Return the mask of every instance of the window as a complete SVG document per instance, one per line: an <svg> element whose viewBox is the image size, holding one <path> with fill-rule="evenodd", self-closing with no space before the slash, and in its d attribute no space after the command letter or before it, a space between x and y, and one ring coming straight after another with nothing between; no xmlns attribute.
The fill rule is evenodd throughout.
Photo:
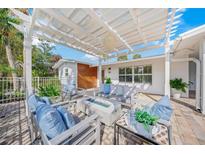
<svg viewBox="0 0 205 154"><path fill-rule="evenodd" d="M67 67L64 71L65 71L64 74L65 72L65 77L68 77L69 75L69 71Z"/></svg>
<svg viewBox="0 0 205 154"><path fill-rule="evenodd" d="M132 73L132 67L127 67L125 68L119 68L119 81L122 82L132 82L132 75L133 71Z"/></svg>
<svg viewBox="0 0 205 154"><path fill-rule="evenodd" d="M124 82L133 83L131 82L140 83L147 83L152 84L152 66L150 65L146 65L144 66L135 66L133 71L132 67L129 67L119 68L119 82Z"/></svg>
<svg viewBox="0 0 205 154"><path fill-rule="evenodd" d="M147 83L152 84L152 66L150 65L146 65L148 66L138 66L134 67L134 82L137 83Z"/></svg>

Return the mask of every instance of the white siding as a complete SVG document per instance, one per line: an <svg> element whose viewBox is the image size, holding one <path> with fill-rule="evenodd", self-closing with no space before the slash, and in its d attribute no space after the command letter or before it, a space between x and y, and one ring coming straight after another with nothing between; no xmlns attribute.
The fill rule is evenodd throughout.
<svg viewBox="0 0 205 154"><path fill-rule="evenodd" d="M189 81L189 62L174 62L173 64L172 62L171 69L171 79L178 78L182 78L184 82L188 83ZM183 97L188 97L188 91L190 90L187 90L185 94L182 94Z"/></svg>
<svg viewBox="0 0 205 154"><path fill-rule="evenodd" d="M66 62L64 63L60 66L58 70L59 72L59 78L62 79L62 81L61 79L62 84L68 84L68 80L70 81L72 77L71 77L72 75L74 79L73 83L74 82L75 85L77 82L77 77L76 73L77 75L77 69L76 71L77 67L76 68L77 64L72 62ZM67 68L69 68L71 72L69 72L69 76L67 77L65 77L65 72L63 71Z"/></svg>
<svg viewBox="0 0 205 154"><path fill-rule="evenodd" d="M164 94L164 78L165 74L164 73L165 69L165 65L164 58L156 58L158 59L153 59L141 61L130 62L118 64L116 64L108 66L103 66L103 70L105 70L105 77L111 77L113 83L115 84L119 83L119 67L133 66L148 65L152 65L152 85L144 84L137 84L137 85L140 90L141 91L156 94ZM172 63L171 66L171 79L178 77L182 78L185 82L188 82L189 81L188 66L188 62L182 62L180 63ZM186 94L183 94L184 98L188 96L188 89ZM109 75L108 70L109 66L111 69L110 73Z"/></svg>

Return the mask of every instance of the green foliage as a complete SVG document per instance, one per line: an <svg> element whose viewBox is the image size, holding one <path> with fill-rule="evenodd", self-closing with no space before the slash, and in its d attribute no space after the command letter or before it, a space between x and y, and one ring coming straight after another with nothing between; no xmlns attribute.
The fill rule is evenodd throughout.
<svg viewBox="0 0 205 154"><path fill-rule="evenodd" d="M133 59L137 59L142 57L141 56L140 54L135 54L134 56L133 54Z"/></svg>
<svg viewBox="0 0 205 154"><path fill-rule="evenodd" d="M37 46L33 46L32 51L32 64L33 62L32 71L33 69L32 73L34 77L50 77L55 75L56 73L52 68L52 67L57 60L61 59L61 56L52 54L52 52L51 51L55 48L48 42L43 41Z"/></svg>
<svg viewBox="0 0 205 154"><path fill-rule="evenodd" d="M145 129L148 130L149 130L150 125L151 126L154 126L157 122L159 118L155 116L153 116L146 112L141 110L139 110L135 112L135 120L138 121L138 122L143 124Z"/></svg>
<svg viewBox="0 0 205 154"><path fill-rule="evenodd" d="M128 60L128 58L125 54L124 56L119 56L117 60L120 61L124 61Z"/></svg>
<svg viewBox="0 0 205 154"><path fill-rule="evenodd" d="M185 81L184 83L181 78L175 78L174 80L170 80L170 84L171 88L173 88L179 91L181 91L185 93L186 92L186 88L187 88L189 84L188 85Z"/></svg>
<svg viewBox="0 0 205 154"><path fill-rule="evenodd" d="M60 94L60 89L56 86L52 85L48 85L46 86L40 86L38 90L38 95L42 97L44 96L49 97L53 97L61 95Z"/></svg>
<svg viewBox="0 0 205 154"><path fill-rule="evenodd" d="M5 74L13 72L15 72L15 69L13 69L7 65L3 64L0 64L0 72Z"/></svg>
<svg viewBox="0 0 205 154"><path fill-rule="evenodd" d="M5 8L1 8L0 11L0 52L1 57L0 60L0 65L3 65L3 66L1 66L1 70L3 67L4 73L1 74L1 76L10 76L10 75L14 70L15 69L15 73L17 73L21 76L22 76L22 72L20 73L18 73L18 69L17 69L13 68L12 71L9 67L9 66L6 53L6 48L4 47L8 46L11 50L12 55L11 55L14 62L18 60L22 60L20 61L23 62L23 58L20 58L22 54L23 56L23 34L16 29L11 23L20 24L21 21L12 14L10 10ZM7 66L5 68L4 64L5 65Z"/></svg>
<svg viewBox="0 0 205 154"><path fill-rule="evenodd" d="M112 82L110 77L107 77L105 81L105 84L111 84Z"/></svg>
<svg viewBox="0 0 205 154"><path fill-rule="evenodd" d="M11 76L12 71L16 72L18 76L23 76L23 67L15 66L15 70L14 69L10 69L7 56L6 53L6 45L10 47L12 54L12 58L15 64L18 62L19 63L23 64L23 34L16 29L11 23L19 24L22 22L8 9L4 8L0 9L0 56L1 54L0 63L0 77L6 77ZM44 77L50 77L55 75L57 73L52 68L55 62L61 58L60 56L52 54L52 50L54 49L54 46L50 43L46 41L41 41L37 46L33 46L32 51L32 71L34 78L35 76ZM26 14L28 14L28 9L18 9L21 11Z"/></svg>

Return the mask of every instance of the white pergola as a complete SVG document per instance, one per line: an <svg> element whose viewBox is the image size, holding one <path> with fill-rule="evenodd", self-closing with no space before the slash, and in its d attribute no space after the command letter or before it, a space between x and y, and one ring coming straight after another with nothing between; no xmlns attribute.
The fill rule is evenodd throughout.
<svg viewBox="0 0 205 154"><path fill-rule="evenodd" d="M92 9L82 8L74 9L70 8L66 9L37 9L33 9L32 17L22 13L15 9L11 9L13 13L19 17L23 21L21 25L13 25L18 29L24 33L24 60L25 78L27 91L27 95L32 94L32 71L31 56L32 38L35 37L44 39L73 48L94 56L99 57L99 70L98 68L99 86L101 83L101 60L104 59L117 57L123 55L133 54L139 51L145 51L162 47L165 48L165 93L163 94L170 96L170 87L169 83L170 79L170 37L175 32L176 24L175 20L180 17L179 13L180 9L136 9L127 8L117 9ZM143 47L137 50L133 48L137 45L143 45ZM124 49L128 49L128 51L124 51Z"/></svg>

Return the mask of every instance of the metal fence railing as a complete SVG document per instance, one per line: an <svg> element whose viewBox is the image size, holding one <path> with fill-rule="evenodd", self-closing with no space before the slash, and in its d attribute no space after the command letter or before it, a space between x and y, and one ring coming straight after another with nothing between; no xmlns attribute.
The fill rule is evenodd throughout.
<svg viewBox="0 0 205 154"><path fill-rule="evenodd" d="M15 78L9 77L1 77L0 80L0 103L5 103L14 101L21 100L25 99L25 93L24 82L24 78L20 77Z"/></svg>
<svg viewBox="0 0 205 154"><path fill-rule="evenodd" d="M32 81L32 86L35 91L39 91L37 90L41 87L43 87L51 85L55 86L59 88L60 88L61 84L59 83L61 83L59 78L55 77L34 77Z"/></svg>
<svg viewBox="0 0 205 154"><path fill-rule="evenodd" d="M0 104L4 103L15 102L13 101L24 100L25 98L25 82L23 77L11 78L13 77L1 77L0 80ZM40 87L44 87L50 85L56 86L56 87L60 88L61 84L59 83L61 83L59 79L60 78L54 77L34 77L32 80L32 84L33 90L37 92Z"/></svg>

